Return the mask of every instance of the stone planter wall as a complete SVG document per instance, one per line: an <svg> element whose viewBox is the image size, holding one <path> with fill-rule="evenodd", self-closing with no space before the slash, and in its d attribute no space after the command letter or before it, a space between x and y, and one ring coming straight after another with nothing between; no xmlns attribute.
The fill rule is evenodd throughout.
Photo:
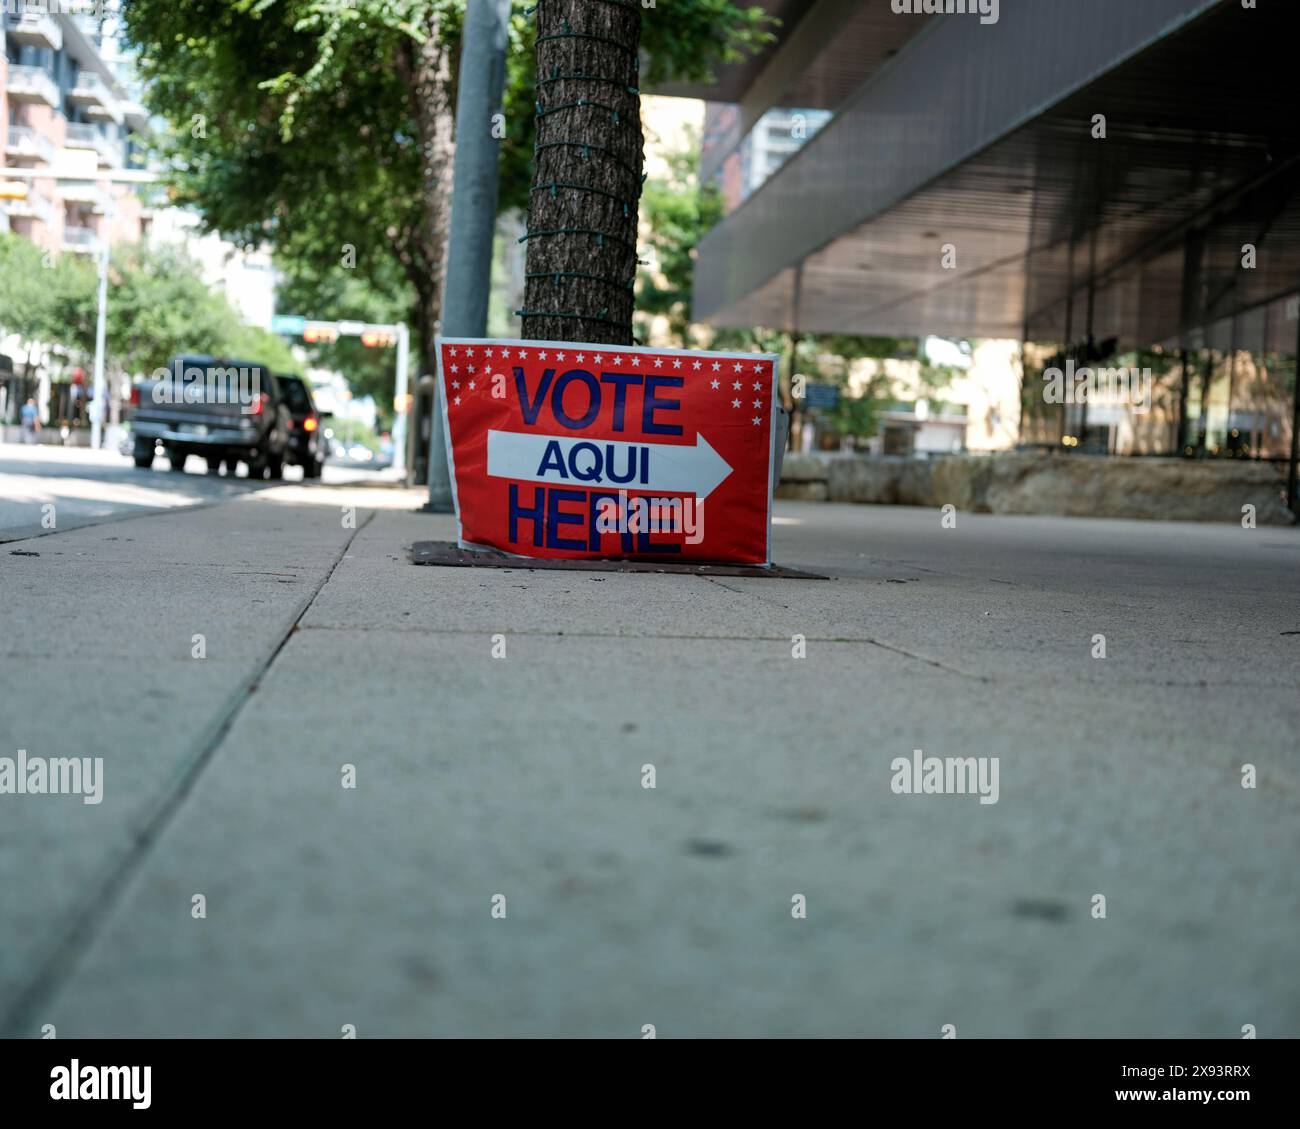
<svg viewBox="0 0 1300 1129"><path fill-rule="evenodd" d="M947 456L929 460L882 457L787 453L777 497L814 501L931 506L950 504L965 512L1241 522L1245 504L1255 506L1257 524L1293 524L1293 518L1285 506L1285 468L1279 465L1228 460L1132 459L1016 454L988 456Z"/></svg>

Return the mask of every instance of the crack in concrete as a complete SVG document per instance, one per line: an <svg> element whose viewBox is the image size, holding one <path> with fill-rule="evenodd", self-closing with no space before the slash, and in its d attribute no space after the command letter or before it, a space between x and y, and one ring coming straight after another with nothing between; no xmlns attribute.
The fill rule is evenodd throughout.
<svg viewBox="0 0 1300 1129"><path fill-rule="evenodd" d="M990 685L994 681L990 676L978 675L950 666L939 661L880 641L869 636L856 640L830 640L830 641L859 642L866 643L920 662L950 674ZM735 588L714 577L703 577L708 581L738 594L748 595L762 602L790 611L789 606L780 604L758 590ZM824 639L814 641L828 641Z"/></svg>

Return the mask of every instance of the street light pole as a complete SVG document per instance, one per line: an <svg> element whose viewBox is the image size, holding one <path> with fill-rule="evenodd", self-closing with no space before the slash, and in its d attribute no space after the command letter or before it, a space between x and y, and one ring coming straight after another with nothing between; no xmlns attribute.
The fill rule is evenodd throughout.
<svg viewBox="0 0 1300 1129"><path fill-rule="evenodd" d="M446 276L441 322L442 332L450 337L482 337L486 335L493 238L496 226L498 169L502 101L511 4L509 0L478 0L468 5L462 41L456 116L456 148ZM430 436L428 512L452 512L453 505L442 414L442 388L435 382Z"/></svg>
<svg viewBox="0 0 1300 1129"><path fill-rule="evenodd" d="M98 303L93 384L93 405L91 415L91 447L96 450L100 448L106 409L105 355L106 349L106 310L110 251L108 232L104 233L102 240L98 281ZM112 223L111 208L105 218L106 227Z"/></svg>
<svg viewBox="0 0 1300 1129"><path fill-rule="evenodd" d="M403 323L397 327L397 368L395 386L395 418L393 434L394 451L393 458L393 466L396 471L404 476L406 468L406 449L407 423L409 416L407 405L409 381L409 331L407 325Z"/></svg>

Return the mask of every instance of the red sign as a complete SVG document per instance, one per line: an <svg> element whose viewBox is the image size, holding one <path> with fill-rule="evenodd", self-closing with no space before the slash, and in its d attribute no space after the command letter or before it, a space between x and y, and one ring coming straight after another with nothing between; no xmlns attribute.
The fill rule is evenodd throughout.
<svg viewBox="0 0 1300 1129"><path fill-rule="evenodd" d="M461 547L490 547L527 557L686 560L755 564L768 564L775 410L778 406L776 358L770 354L701 352L569 343L439 338L438 355Z"/></svg>

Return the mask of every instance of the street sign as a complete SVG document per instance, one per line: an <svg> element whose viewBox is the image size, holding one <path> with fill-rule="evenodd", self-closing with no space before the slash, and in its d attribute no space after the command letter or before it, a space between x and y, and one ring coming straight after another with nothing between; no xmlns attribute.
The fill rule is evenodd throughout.
<svg viewBox="0 0 1300 1129"><path fill-rule="evenodd" d="M272 333L290 336L302 336L306 325L306 320L303 316L283 315L275 315L272 320L271 327Z"/></svg>
<svg viewBox="0 0 1300 1129"><path fill-rule="evenodd" d="M539 558L631 558L769 564L771 495L777 394L777 358L770 354L701 352L592 344L440 338L437 351L461 547L488 548Z"/></svg>
<svg viewBox="0 0 1300 1129"><path fill-rule="evenodd" d="M808 383L805 389L805 403L808 408L815 409L834 410L839 404L841 390L837 385L826 383Z"/></svg>

